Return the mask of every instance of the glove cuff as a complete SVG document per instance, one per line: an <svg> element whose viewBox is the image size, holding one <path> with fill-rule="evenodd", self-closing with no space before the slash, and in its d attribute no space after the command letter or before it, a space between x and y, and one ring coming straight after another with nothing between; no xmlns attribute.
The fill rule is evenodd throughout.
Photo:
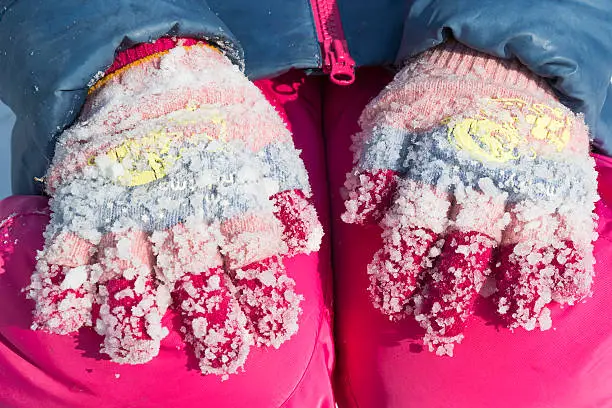
<svg viewBox="0 0 612 408"><path fill-rule="evenodd" d="M512 111L519 117L532 118L538 123L528 123L529 127L547 128L546 122L554 123L555 133L572 122L580 124L582 120L570 120L573 116L570 110L561 104L544 78L539 77L531 72L517 60L507 60L485 54L469 48L454 41L449 42L425 52L408 61L406 66L387 87L364 111L360 119L362 129L369 129L375 124L379 126L401 127L410 132L427 132L442 125L449 123L449 119L478 115L485 105L497 116ZM572 142L581 151L588 147L588 133L582 124L579 129L572 129L572 133L581 134L579 138L572 138ZM503 118L488 118L501 124Z"/></svg>
<svg viewBox="0 0 612 408"><path fill-rule="evenodd" d="M483 53L451 40L416 57L414 61L415 73L425 73L429 75L453 77L462 81L467 80L466 86L470 86L472 81L511 89L515 91L524 92L539 97L556 97L544 78L538 76L533 73L517 59L503 59Z"/></svg>
<svg viewBox="0 0 612 408"><path fill-rule="evenodd" d="M161 56L177 46L188 47L198 44L207 44L202 41L190 38L169 38L163 37L151 43L142 43L118 53L113 63L103 74L101 78L97 79L89 89L88 93L91 94L118 75L130 68L153 57ZM211 49L216 49L215 47L208 45Z"/></svg>
<svg viewBox="0 0 612 408"><path fill-rule="evenodd" d="M142 43L118 53L112 65L105 71L105 75L108 75L130 64L153 54L159 53L170 50L178 45L185 46L191 46L196 44L199 40L188 38L160 38L152 43Z"/></svg>

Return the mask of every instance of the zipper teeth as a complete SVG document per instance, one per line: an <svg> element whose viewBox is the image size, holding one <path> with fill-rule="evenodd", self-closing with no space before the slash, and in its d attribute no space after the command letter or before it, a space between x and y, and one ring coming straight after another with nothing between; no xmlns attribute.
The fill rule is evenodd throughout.
<svg viewBox="0 0 612 408"><path fill-rule="evenodd" d="M337 38L342 38L343 34L338 32L338 22L334 20L336 20L338 16L335 10L336 5L334 0L315 0L318 5L320 24L321 22L321 32L324 41L328 41Z"/></svg>
<svg viewBox="0 0 612 408"><path fill-rule="evenodd" d="M316 29L316 32L319 42L323 43L323 30L322 23L323 19L321 15L320 8L318 2L318 0L310 0L310 2L313 12Z"/></svg>
<svg viewBox="0 0 612 408"><path fill-rule="evenodd" d="M330 41L334 39L344 39L344 35L343 33L336 2L335 0L310 0L314 11L317 29L321 42Z"/></svg>

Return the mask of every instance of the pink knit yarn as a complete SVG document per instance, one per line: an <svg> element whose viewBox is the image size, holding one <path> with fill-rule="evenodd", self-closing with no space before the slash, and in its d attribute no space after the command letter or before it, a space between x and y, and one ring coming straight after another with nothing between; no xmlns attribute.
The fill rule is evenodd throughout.
<svg viewBox="0 0 612 408"><path fill-rule="evenodd" d="M196 44L199 40L191 38L176 38L162 37L151 43L142 43L138 44L133 47L120 52L116 56L112 65L105 71L105 75L108 75L120 69L129 64L153 54L169 50L179 45L186 46L190 46Z"/></svg>
<svg viewBox="0 0 612 408"><path fill-rule="evenodd" d="M394 321L412 313L425 330L424 343L438 354L452 355L454 344L461 342L465 325L473 312L472 306L487 277L495 278L498 284L497 311L511 328L550 329L550 311L545 306L552 301L571 305L589 295L593 276L592 255L593 219L591 215L593 202L597 200L593 163L589 158L589 136L583 117L573 113L559 102L545 80L533 74L517 60L504 60L483 54L452 41L413 58L395 78L364 110L359 121L362 131L353 136L356 168L347 177L344 221L359 224L377 222L382 229L382 246L368 267L373 305ZM449 194L449 200L434 199L431 189Z"/></svg>
<svg viewBox="0 0 612 408"><path fill-rule="evenodd" d="M54 215L47 229L45 246L39 254L27 295L37 303L33 328L64 335L90 325L105 339L100 350L121 364L143 364L157 356L168 331L162 320L169 307L180 313L184 340L190 344L203 374L229 375L237 372L245 363L251 345L279 347L297 333L303 297L295 291L295 280L288 276L283 258L318 250L323 232L311 202L306 171L282 118L260 92L226 56L202 42L163 39L120 54L116 63L92 88L78 120L59 137L46 182Z"/></svg>
<svg viewBox="0 0 612 408"><path fill-rule="evenodd" d="M407 130L416 131L426 131L439 125L441 120L474 107L478 99L487 98L520 98L528 102L551 103L555 104L556 99L552 91L543 79L532 74L516 60L503 60L477 52L456 42L451 42L414 57L405 71L386 88L395 92L385 92L374 100L371 107L364 112L360 122L367 122L384 120L389 123L400 124ZM396 100L402 100L402 106L411 106L410 110L405 111L392 108L391 104Z"/></svg>

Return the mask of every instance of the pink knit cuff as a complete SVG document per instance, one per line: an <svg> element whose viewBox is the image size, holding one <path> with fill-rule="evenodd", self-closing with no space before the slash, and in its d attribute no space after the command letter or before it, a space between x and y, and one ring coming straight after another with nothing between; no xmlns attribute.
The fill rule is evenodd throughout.
<svg viewBox="0 0 612 408"><path fill-rule="evenodd" d="M516 107L543 104L553 109L560 108L565 116L571 113L557 99L553 91L544 78L539 77L517 60L506 60L479 52L453 41L451 41L423 53L408 61L406 66L368 108L364 111L360 120L362 124L371 124L386 125L397 128L402 128L411 132L425 132L441 125L445 120L459 115L470 114L481 109L483 101L521 100ZM407 111L401 106L411 106Z"/></svg>
<svg viewBox="0 0 612 408"><path fill-rule="evenodd" d="M524 91L535 96L543 96L543 94L554 98L555 96L545 79L536 75L516 59L504 59L486 54L475 50L455 41L451 40L416 57L414 62L418 62L415 74L424 69L430 75L441 75L456 76L463 80L468 80L510 88L515 91Z"/></svg>
<svg viewBox="0 0 612 408"><path fill-rule="evenodd" d="M108 75L136 61L157 53L169 50L179 45L184 46L188 46L195 45L199 40L188 38L165 38L160 38L151 43L141 43L129 49L120 52L116 57L112 65L105 71L105 75Z"/></svg>

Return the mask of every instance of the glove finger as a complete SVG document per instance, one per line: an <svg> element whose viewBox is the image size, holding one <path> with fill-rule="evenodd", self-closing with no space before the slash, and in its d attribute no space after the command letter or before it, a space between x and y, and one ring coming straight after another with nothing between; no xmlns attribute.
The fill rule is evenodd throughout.
<svg viewBox="0 0 612 408"><path fill-rule="evenodd" d="M553 240L559 227L559 219L546 209L532 202L522 202L510 209L511 221L504 234L494 267L497 289L497 293L495 299L498 313L506 325L511 328L523 327L528 330L532 330L538 326L545 328L550 328L549 310L545 307L552 299L551 289L553 284L555 249L552 245Z"/></svg>
<svg viewBox="0 0 612 408"><path fill-rule="evenodd" d="M36 307L33 317L33 329L39 329L58 334L65 334L73 332L85 325L91 325L91 313L93 298L93 288L90 280L91 270L90 260L95 250L94 245L71 232L62 232L51 238L46 244L45 248L38 256L36 270L33 274L28 289L28 297L36 301Z"/></svg>
<svg viewBox="0 0 612 408"><path fill-rule="evenodd" d="M588 237L592 238L593 222L590 216L586 222L576 221L585 217L577 217L573 223L582 223L582 233L579 234L576 228L569 228L567 222L550 208L530 202L523 202L511 209L512 221L505 233L495 266L498 293L496 297L497 311L507 326L511 328L522 327L529 330L539 327L542 331L551 328L550 310L545 306L554 299L564 303L572 303L589 294L593 276L592 261L592 246Z"/></svg>
<svg viewBox="0 0 612 408"><path fill-rule="evenodd" d="M120 363L141 364L149 361L158 354L161 340L168 334L168 330L161 325L161 320L165 311L165 305L158 298L158 291L152 275L153 255L147 235L143 231L129 230L121 233L108 233L101 239L98 259L101 270L98 289L98 310L94 309L94 315L97 319L95 327L98 334L105 336L101 352L109 355L113 361Z"/></svg>
<svg viewBox="0 0 612 408"><path fill-rule="evenodd" d="M453 355L454 343L460 343L463 338L463 333L466 322L473 313L474 303L481 288L490 272L489 267L493 249L500 238L502 229L505 227L504 206L506 195L496 191L485 193L468 188L458 188L455 192L455 204L451 211L452 224L444 239L444 245L436 267L432 270L425 286L415 301L415 318L426 331L424 343L439 355Z"/></svg>
<svg viewBox="0 0 612 408"><path fill-rule="evenodd" d="M399 183L396 201L381 222L383 246L375 255L373 260L368 266L370 281L369 289L374 305L393 320L403 318L406 305L417 286L417 281L423 270L431 265L431 259L440 253L434 244L447 225L447 213L450 205L447 195L429 187L410 180L403 180Z"/></svg>
<svg viewBox="0 0 612 408"><path fill-rule="evenodd" d="M323 235L323 229L318 219L315 207L301 190L296 189L275 194L271 198L274 204L274 215L279 219L283 226L283 240L286 244L288 248L287 256L291 256L301 253L310 253L319 249Z"/></svg>
<svg viewBox="0 0 612 408"><path fill-rule="evenodd" d="M397 188L397 174L392 170L372 170L367 171L348 173L343 192L345 196L345 205L346 211L341 215L341 219L345 222L363 225L378 223L390 207Z"/></svg>
<svg viewBox="0 0 612 408"><path fill-rule="evenodd" d="M191 345L203 374L227 375L235 372L244 365L253 341L247 326L247 319L236 298L236 290L224 271L217 243L219 238L211 226L190 224L188 228L182 224L178 224L169 230L152 234L152 239L159 269L158 277L165 281L173 290L172 295L175 307L182 317L181 331L187 343Z"/></svg>
<svg viewBox="0 0 612 408"><path fill-rule="evenodd" d="M561 230L559 235L563 238L555 245L556 255L552 261L555 268L555 274L553 278L553 284L552 299L559 303L572 305L590 295L594 276L593 242L598 238L594 232L596 228L596 224L592 214L588 211L583 211L578 214L574 214L570 217L560 217Z"/></svg>
<svg viewBox="0 0 612 408"><path fill-rule="evenodd" d="M287 276L285 266L277 254L286 253L286 246L282 239L282 224L271 214L251 214L225 222L221 227L225 240L222 250L225 256L229 274L235 283L239 303L252 324L252 328L257 344L278 347L298 330L297 324L302 296L295 294L295 281Z"/></svg>
<svg viewBox="0 0 612 408"><path fill-rule="evenodd" d="M247 317L252 324L255 338L258 345L270 345L277 348L298 331L298 317L301 312L300 303L304 297L295 293L295 281L287 276L286 269L280 257L273 256L230 271L232 277L237 290L238 300Z"/></svg>

